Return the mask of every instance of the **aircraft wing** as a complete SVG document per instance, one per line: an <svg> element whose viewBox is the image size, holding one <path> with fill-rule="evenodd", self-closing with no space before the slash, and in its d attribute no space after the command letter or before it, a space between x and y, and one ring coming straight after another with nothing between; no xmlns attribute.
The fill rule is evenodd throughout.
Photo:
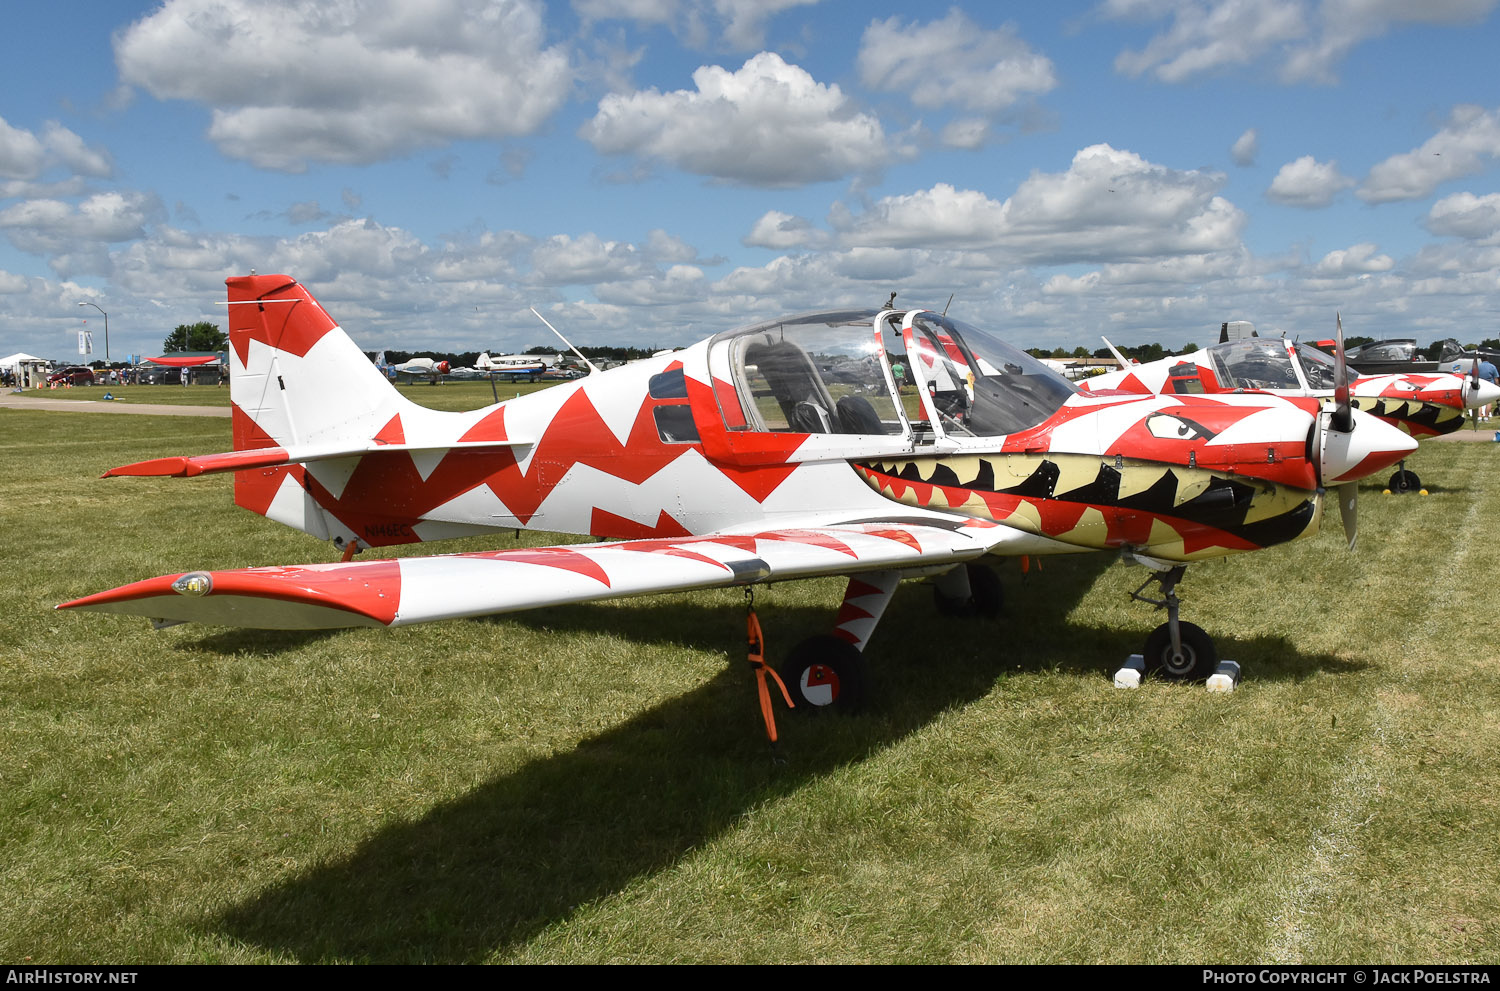
<svg viewBox="0 0 1500 991"><path fill-rule="evenodd" d="M281 567L265 567L161 576L61 604L60 608L141 615L155 620L272 629L314 629L403 625L619 597L891 569L914 569L972 560L1012 538L1017 530L977 520L945 527L941 522L875 522L666 538Z"/></svg>

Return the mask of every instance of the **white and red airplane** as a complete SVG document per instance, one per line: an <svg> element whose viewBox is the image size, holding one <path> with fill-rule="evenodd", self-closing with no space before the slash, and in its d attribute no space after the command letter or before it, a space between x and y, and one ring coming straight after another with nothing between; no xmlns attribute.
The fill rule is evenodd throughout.
<svg viewBox="0 0 1500 991"><path fill-rule="evenodd" d="M1253 391L1282 396L1305 396L1331 400L1336 394L1337 361L1312 345L1276 338L1249 337L1221 342L1181 356L1171 356L1143 364L1131 364L1119 370L1084 380L1078 384L1084 391L1096 394L1112 391L1140 394L1221 394ZM1465 409L1477 409L1500 399L1500 387L1479 378L1477 370L1471 375L1436 373L1392 373L1360 376L1350 371L1349 398L1351 405L1419 439L1451 433L1463 425ZM1402 464L1387 485L1394 493L1421 489L1420 478Z"/></svg>
<svg viewBox="0 0 1500 991"><path fill-rule="evenodd" d="M958 608L998 608L998 587L983 558L1108 550L1151 566L1170 618L1147 639L1147 666L1173 677L1205 677L1217 666L1213 641L1192 623L1179 622L1175 587L1189 562L1268 547L1317 532L1328 487L1342 486L1391 465L1416 447L1410 436L1356 410L1320 412L1317 400L1263 395L1090 397L1027 355L973 326L921 308L841 311L771 320L718 335L691 347L469 412L439 412L414 404L391 387L304 287L285 275L229 278L233 452L153 460L110 470L107 476L184 476L233 471L236 504L332 543L345 552L342 562L170 574L70 601L59 608L142 615L158 621L266 628L387 627L616 597L833 575L849 577L832 635L811 638L792 650L781 671L801 702L856 703L864 649L901 578L933 577L942 603ZM354 550L517 528L590 534L606 542L364 561L351 559ZM900 388L891 370L897 360L909 369Z"/></svg>
<svg viewBox="0 0 1500 991"><path fill-rule="evenodd" d="M524 377L529 382L538 382L551 365L544 356L530 355L504 355L493 357L486 353L482 353L476 362L475 368L483 373L503 377L512 382Z"/></svg>
<svg viewBox="0 0 1500 991"><path fill-rule="evenodd" d="M437 384L439 377L449 375L452 367L447 360L437 360L425 357L417 357L400 364L385 366L393 377L403 374L413 377L426 376L431 384ZM377 365L382 364L377 361Z"/></svg>

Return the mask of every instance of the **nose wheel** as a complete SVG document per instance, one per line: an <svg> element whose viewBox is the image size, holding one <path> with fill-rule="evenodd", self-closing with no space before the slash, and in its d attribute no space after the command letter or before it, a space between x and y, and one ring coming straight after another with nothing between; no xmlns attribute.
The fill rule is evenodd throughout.
<svg viewBox="0 0 1500 991"><path fill-rule="evenodd" d="M1179 565L1162 572L1153 574L1131 594L1132 598L1167 610L1168 621L1160 625L1148 636L1142 654L1147 674L1156 674L1171 680L1193 681L1206 679L1214 673L1219 661L1213 639L1197 625L1179 620L1179 600L1175 590L1185 571L1185 566ZM1141 593L1153 582L1159 583L1163 592L1160 600Z"/></svg>
<svg viewBox="0 0 1500 991"><path fill-rule="evenodd" d="M1398 471L1393 474L1387 486L1391 493L1401 494L1420 491L1421 487L1420 478L1416 473L1405 469L1404 460L1398 463Z"/></svg>
<svg viewBox="0 0 1500 991"><path fill-rule="evenodd" d="M1146 672L1172 680L1195 681L1206 679L1213 674L1217 664L1217 653L1212 639L1199 627L1189 622L1178 622L1178 642L1174 647L1170 622L1160 625L1148 636L1143 652Z"/></svg>

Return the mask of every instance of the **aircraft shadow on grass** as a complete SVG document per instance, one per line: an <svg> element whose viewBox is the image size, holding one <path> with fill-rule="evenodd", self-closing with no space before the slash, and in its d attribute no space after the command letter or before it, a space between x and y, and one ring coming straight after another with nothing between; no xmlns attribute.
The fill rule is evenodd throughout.
<svg viewBox="0 0 1500 991"><path fill-rule="evenodd" d="M227 628L216 632L178 641L172 645L172 649L180 652L216 655L236 655L247 651L256 655L275 655L334 637L343 631L337 630L252 630Z"/></svg>
<svg viewBox="0 0 1500 991"><path fill-rule="evenodd" d="M938 638L922 589L902 590L870 647L876 690L867 713L849 718L804 718L777 706L786 763L773 762L758 724L750 675L737 634L723 635L730 663L707 683L584 740L569 752L535 760L434 808L418 821L384 827L348 856L277 884L221 915L212 925L231 938L303 961L472 962L523 944L581 907L665 869L734 825L746 810L795 792L806 782L886 748L950 709L983 697L1005 670L1038 669L1103 673L1105 656L1125 657L1140 638L1136 632L1077 627L1066 616L1110 561L1071 560L1034 577L999 622L945 622ZM645 608L647 622L625 622L611 607L565 607L508 617L552 629L612 631L651 641L693 642L699 632L738 626L741 613L679 601ZM1330 657L1301 655L1280 639L1261 638L1225 644L1246 660L1265 659L1270 669L1257 677L1300 678L1319 670L1350 672L1359 666ZM827 626L827 611L807 606L776 608L773 593L762 597L763 616L790 641L800 629ZM1203 687L1178 685L1185 703ZM1019 604L1029 618L1016 624Z"/></svg>

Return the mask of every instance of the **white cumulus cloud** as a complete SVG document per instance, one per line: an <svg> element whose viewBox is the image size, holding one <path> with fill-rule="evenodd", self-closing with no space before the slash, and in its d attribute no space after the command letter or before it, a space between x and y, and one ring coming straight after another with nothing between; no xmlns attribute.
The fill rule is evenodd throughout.
<svg viewBox="0 0 1500 991"><path fill-rule="evenodd" d="M790 8L815 4L820 0L572 0L573 8L585 23L606 20L631 20L642 24L667 26L683 42L700 49L720 41L734 50L743 51L761 47L764 42L766 24L776 14Z"/></svg>
<svg viewBox="0 0 1500 991"><path fill-rule="evenodd" d="M1330 205L1339 192L1354 185L1354 181L1340 173L1334 160L1322 164L1309 154L1282 166L1267 191L1268 198L1280 204L1308 208L1321 208Z"/></svg>
<svg viewBox="0 0 1500 991"><path fill-rule="evenodd" d="M41 174L45 157L43 146L40 140L29 130L13 127L0 116L0 177L15 179L32 179Z"/></svg>
<svg viewBox="0 0 1500 991"><path fill-rule="evenodd" d="M1358 195L1367 202L1379 203L1420 198L1430 194L1439 184L1453 179L1476 174L1500 157L1500 111L1488 111L1476 105L1460 105L1452 111L1447 122L1439 132L1412 151L1392 156L1374 166L1358 190Z"/></svg>
<svg viewBox="0 0 1500 991"><path fill-rule="evenodd" d="M1142 50L1120 52L1115 61L1116 70L1130 77L1150 74L1162 82L1178 83L1199 75L1221 71L1228 67L1249 65L1288 42L1305 37L1309 31L1303 0L1110 0L1100 7L1105 16L1132 19L1171 17L1171 26L1149 40Z"/></svg>
<svg viewBox="0 0 1500 991"><path fill-rule="evenodd" d="M635 245L623 242L607 241L589 232L576 238L565 235L556 235L539 242L532 254L533 282L544 285L585 284L599 284L639 278L654 270Z"/></svg>
<svg viewBox="0 0 1500 991"><path fill-rule="evenodd" d="M1010 26L984 30L955 6L944 18L923 25L904 23L897 17L874 21L865 29L857 62L862 83L873 89L908 93L914 105L925 108L956 106L974 112L997 113L1029 96L1047 93L1058 84L1052 60L1034 51Z"/></svg>
<svg viewBox="0 0 1500 991"><path fill-rule="evenodd" d="M1246 166L1253 165L1259 148L1259 139L1257 130L1253 128L1247 130L1235 141L1230 150L1232 159L1237 165Z"/></svg>
<svg viewBox="0 0 1500 991"><path fill-rule="evenodd" d="M1395 267L1394 260L1387 255L1377 253L1378 249L1376 245L1368 243L1360 243L1345 249L1331 251L1313 267L1317 276L1353 276L1389 272Z"/></svg>
<svg viewBox="0 0 1500 991"><path fill-rule="evenodd" d="M1424 226L1433 234L1451 236L1473 240L1486 240L1500 233L1500 192L1479 196L1463 191L1435 202L1424 220Z"/></svg>
<svg viewBox="0 0 1500 991"><path fill-rule="evenodd" d="M123 242L144 236L148 224L164 216L165 210L153 194L111 191L93 195L76 204L50 199L25 200L0 211L0 226L22 250L44 253L62 250L71 241Z"/></svg>
<svg viewBox="0 0 1500 991"><path fill-rule="evenodd" d="M1013 262L1051 264L1096 260L1122 261L1238 249L1244 214L1216 193L1224 178L1216 173L1175 170L1151 163L1132 153L1101 144L1079 150L1065 173L1033 172L1006 201L999 202L981 192L939 183L926 190L880 199L861 216L834 216L844 244L861 246L948 247L982 248Z"/></svg>
<svg viewBox="0 0 1500 991"><path fill-rule="evenodd" d="M459 139L502 138L533 133L565 102L574 76L567 54L559 47L546 47L541 6L533 0L371 0L361 3L307 3L294 0L170 0L119 34L114 45L121 80L161 99L191 100L213 110L209 136L225 154L271 170L300 171L311 161L362 164Z"/></svg>
<svg viewBox="0 0 1500 991"><path fill-rule="evenodd" d="M635 155L662 161L688 172L749 186L791 186L840 178L884 162L888 154L884 131L875 116L857 111L836 84L820 84L806 71L771 52L761 52L733 73L719 66L702 66L692 74L696 89L661 93L656 89L604 96L594 117L579 131L600 153Z"/></svg>
<svg viewBox="0 0 1500 991"><path fill-rule="evenodd" d="M1122 51L1114 63L1118 71L1129 76L1150 75L1163 82L1179 83L1201 75L1267 62L1285 82L1333 82L1337 65L1359 44L1405 24L1457 26L1478 22L1493 9L1497 0L1425 0L1419 3L1402 0L1138 0L1105 0L1098 10L1107 18L1142 21L1170 20L1169 26L1152 37L1142 49Z"/></svg>
<svg viewBox="0 0 1500 991"><path fill-rule="evenodd" d="M35 180L53 166L63 166L74 176L105 178L113 173L112 161L106 152L88 147L77 134L54 121L48 121L40 138L31 131L13 126L0 116L0 178L18 180Z"/></svg>
<svg viewBox="0 0 1500 991"><path fill-rule="evenodd" d="M1288 81L1309 81L1331 82L1334 78L1333 68L1358 44L1383 35L1394 27L1410 23L1443 26L1457 26L1474 23L1484 18L1495 6L1496 0L1423 0L1416 2L1401 0L1324 0L1315 14L1316 29L1306 42L1291 47L1281 68L1282 78Z"/></svg>
<svg viewBox="0 0 1500 991"><path fill-rule="evenodd" d="M819 230L807 219L775 210L771 210L762 215L741 242L747 246L783 250L824 246L828 239L826 233Z"/></svg>

